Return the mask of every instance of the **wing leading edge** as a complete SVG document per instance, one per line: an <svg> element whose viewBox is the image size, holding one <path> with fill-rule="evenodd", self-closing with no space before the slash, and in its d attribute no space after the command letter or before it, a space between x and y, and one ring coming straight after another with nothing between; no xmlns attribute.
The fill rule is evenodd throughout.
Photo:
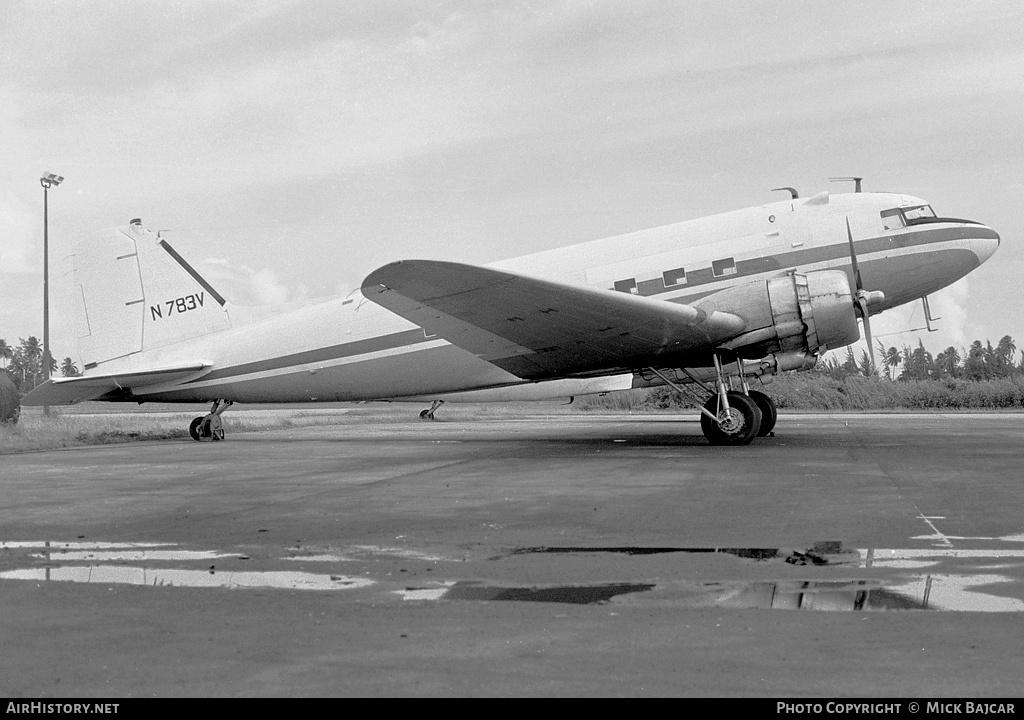
<svg viewBox="0 0 1024 720"><path fill-rule="evenodd" d="M479 266L440 261L404 260L381 267L366 277L361 288L366 298L454 344L522 378L532 380L642 366L662 360L669 355L706 352L744 331L744 319L721 310L708 313L695 307L622 293L566 284Z"/></svg>
<svg viewBox="0 0 1024 720"><path fill-rule="evenodd" d="M179 383L199 377L212 367L207 364L195 364L140 371L51 379L29 392L22 400L22 405L33 406L72 404L98 398L117 390L132 390L167 384Z"/></svg>

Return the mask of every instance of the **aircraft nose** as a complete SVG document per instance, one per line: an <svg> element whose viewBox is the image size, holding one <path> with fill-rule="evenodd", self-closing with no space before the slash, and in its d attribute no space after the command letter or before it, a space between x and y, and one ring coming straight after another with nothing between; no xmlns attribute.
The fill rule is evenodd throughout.
<svg viewBox="0 0 1024 720"><path fill-rule="evenodd" d="M971 238L971 248L977 257L980 264L983 263L994 254L1000 243L1000 236L990 228L984 227L985 233L980 237Z"/></svg>

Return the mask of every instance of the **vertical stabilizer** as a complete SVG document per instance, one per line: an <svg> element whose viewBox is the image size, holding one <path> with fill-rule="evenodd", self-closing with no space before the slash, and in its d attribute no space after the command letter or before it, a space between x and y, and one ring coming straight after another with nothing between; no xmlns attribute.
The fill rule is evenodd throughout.
<svg viewBox="0 0 1024 720"><path fill-rule="evenodd" d="M80 301L78 317L79 352L87 370L100 364L231 327L226 301L165 241L133 220L130 226L103 230L84 238L76 248L74 279L76 293Z"/></svg>

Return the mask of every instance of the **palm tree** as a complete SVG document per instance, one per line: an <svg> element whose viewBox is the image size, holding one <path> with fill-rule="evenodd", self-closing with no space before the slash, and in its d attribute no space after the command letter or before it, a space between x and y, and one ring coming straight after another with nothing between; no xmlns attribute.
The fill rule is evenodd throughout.
<svg viewBox="0 0 1024 720"><path fill-rule="evenodd" d="M867 350L862 350L861 357L858 366L860 373L867 377L878 376L878 370L875 366L870 355Z"/></svg>
<svg viewBox="0 0 1024 720"><path fill-rule="evenodd" d="M1002 359L1004 366L1008 368L1011 379L1013 378L1014 365L1013 360L1013 356L1017 349L1013 339L1008 335L1001 338L998 344L996 351Z"/></svg>
<svg viewBox="0 0 1024 720"><path fill-rule="evenodd" d="M8 361L12 359L14 350L8 345L4 339L0 339L0 357L3 361L4 369L8 368Z"/></svg>
<svg viewBox="0 0 1024 720"><path fill-rule="evenodd" d="M15 352L14 362L20 366L23 385L31 376L31 385L27 386L28 390L36 386L41 368L42 347L39 341L35 336L31 336L27 339L20 338L20 346ZM21 389L24 393L26 387Z"/></svg>
<svg viewBox="0 0 1024 720"><path fill-rule="evenodd" d="M35 336L29 336L29 339L20 338L20 342L21 348L28 359L36 359L40 358L42 354L42 350L40 342Z"/></svg>
<svg viewBox="0 0 1024 720"><path fill-rule="evenodd" d="M985 368L982 359L983 348L980 340L976 340L965 350L964 363L964 375L968 380L975 381L985 380Z"/></svg>
<svg viewBox="0 0 1024 720"><path fill-rule="evenodd" d="M988 371L986 375L987 378L997 377L1002 374L1000 363L1001 358L997 353L990 340L986 340L986 345L983 351L983 358Z"/></svg>
<svg viewBox="0 0 1024 720"><path fill-rule="evenodd" d="M63 361L60 368L61 372L64 377L76 377L80 374L78 369L71 357L66 357Z"/></svg>
<svg viewBox="0 0 1024 720"><path fill-rule="evenodd" d="M900 352L895 346L891 346L888 350L884 350L884 346L879 342L880 349L882 350L881 355L883 359L883 363L886 368L890 380L894 380L896 367L902 362L902 357Z"/></svg>
<svg viewBox="0 0 1024 720"><path fill-rule="evenodd" d="M957 377L959 371L960 355L955 346L950 346L935 358L936 367L940 374L951 377Z"/></svg>
<svg viewBox="0 0 1024 720"><path fill-rule="evenodd" d="M842 369L846 375L855 375L860 374L860 369L858 366L853 350L852 346L847 346L847 353L846 358L842 365Z"/></svg>

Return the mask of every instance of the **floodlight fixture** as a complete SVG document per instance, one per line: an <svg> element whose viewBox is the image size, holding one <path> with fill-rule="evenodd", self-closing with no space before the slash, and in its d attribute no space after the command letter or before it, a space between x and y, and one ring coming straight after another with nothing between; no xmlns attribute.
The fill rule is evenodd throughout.
<svg viewBox="0 0 1024 720"><path fill-rule="evenodd" d="M64 179L64 177L50 172L44 172L40 179L41 187L48 188L58 186Z"/></svg>

